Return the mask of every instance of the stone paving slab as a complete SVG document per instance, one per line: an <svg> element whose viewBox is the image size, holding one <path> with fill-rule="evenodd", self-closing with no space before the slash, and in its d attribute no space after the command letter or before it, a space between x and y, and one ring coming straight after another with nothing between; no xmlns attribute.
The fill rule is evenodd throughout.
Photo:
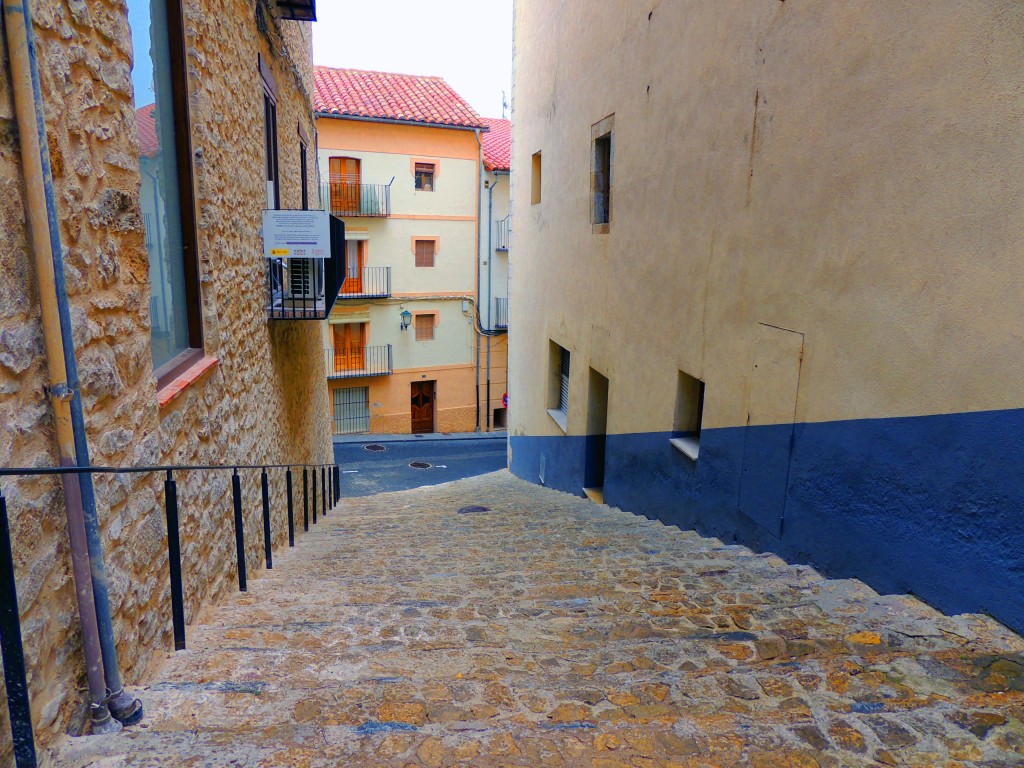
<svg viewBox="0 0 1024 768"><path fill-rule="evenodd" d="M978 615L945 616L909 596L881 596L857 580L827 580L811 569L517 480L502 472L436 487L347 500L299 541L298 547L275 556L276 569L250 580L250 590L207 609L189 632L189 650L169 657L150 684L135 690L147 705L145 724L117 736L62 740L52 758L56 765L78 768L229 766L316 768L339 766L594 766L598 768L821 768L889 765L1006 768L1024 766L1024 639Z"/></svg>

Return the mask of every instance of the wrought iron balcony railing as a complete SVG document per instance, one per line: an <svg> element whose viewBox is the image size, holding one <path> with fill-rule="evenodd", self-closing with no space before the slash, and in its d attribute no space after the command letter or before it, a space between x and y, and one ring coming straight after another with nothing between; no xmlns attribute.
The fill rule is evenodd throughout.
<svg viewBox="0 0 1024 768"><path fill-rule="evenodd" d="M392 346L388 345L342 348L334 347L325 349L327 378L333 379L388 375L393 372L392 363Z"/></svg>
<svg viewBox="0 0 1024 768"><path fill-rule="evenodd" d="M505 218L499 221L495 222L495 250L507 252L509 250L510 232L510 216L506 216Z"/></svg>
<svg viewBox="0 0 1024 768"><path fill-rule="evenodd" d="M508 329L508 311L509 301L507 297L495 297L495 310L493 326L497 329Z"/></svg>
<svg viewBox="0 0 1024 768"><path fill-rule="evenodd" d="M267 259L267 283L269 299L267 311L271 320L324 320L329 316L345 278L345 247L344 226L340 219L330 216L331 238L331 256L327 259L292 258L288 259Z"/></svg>
<svg viewBox="0 0 1024 768"><path fill-rule="evenodd" d="M393 180L387 184L367 184L355 181L340 181L321 185L321 196L326 210L338 217L370 217L385 218L391 216L390 189Z"/></svg>
<svg viewBox="0 0 1024 768"><path fill-rule="evenodd" d="M361 268L349 269L340 290L339 299L385 298L391 295L391 267L365 267Z"/></svg>

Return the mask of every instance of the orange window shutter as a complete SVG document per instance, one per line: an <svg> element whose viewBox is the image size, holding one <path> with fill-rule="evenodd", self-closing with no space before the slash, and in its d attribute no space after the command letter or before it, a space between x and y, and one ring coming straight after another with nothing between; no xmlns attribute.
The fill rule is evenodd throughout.
<svg viewBox="0 0 1024 768"><path fill-rule="evenodd" d="M416 240L415 267L433 267L435 254L435 242L432 240Z"/></svg>
<svg viewBox="0 0 1024 768"><path fill-rule="evenodd" d="M434 314L428 314L426 315L417 315L415 319L416 341L434 340Z"/></svg>

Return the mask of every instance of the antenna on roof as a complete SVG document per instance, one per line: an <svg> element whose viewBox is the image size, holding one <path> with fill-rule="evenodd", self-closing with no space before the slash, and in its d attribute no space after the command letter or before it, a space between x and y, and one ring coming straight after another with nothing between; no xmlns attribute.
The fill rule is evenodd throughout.
<svg viewBox="0 0 1024 768"><path fill-rule="evenodd" d="M506 119L506 111L508 107L506 96L506 93L503 89L502 94L502 119Z"/></svg>

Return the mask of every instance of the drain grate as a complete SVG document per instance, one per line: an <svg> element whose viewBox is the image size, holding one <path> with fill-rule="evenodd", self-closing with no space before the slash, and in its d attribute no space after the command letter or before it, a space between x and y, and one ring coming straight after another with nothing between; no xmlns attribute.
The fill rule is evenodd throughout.
<svg viewBox="0 0 1024 768"><path fill-rule="evenodd" d="M482 506L468 506L459 509L457 514L467 514L488 512L491 511L489 508Z"/></svg>
<svg viewBox="0 0 1024 768"><path fill-rule="evenodd" d="M431 468L433 466L429 463L420 461L414 461L409 464L410 468L423 469Z"/></svg>
<svg viewBox="0 0 1024 768"><path fill-rule="evenodd" d="M372 452L382 452L387 450L386 446L379 444L369 444L363 446L364 450Z"/></svg>

